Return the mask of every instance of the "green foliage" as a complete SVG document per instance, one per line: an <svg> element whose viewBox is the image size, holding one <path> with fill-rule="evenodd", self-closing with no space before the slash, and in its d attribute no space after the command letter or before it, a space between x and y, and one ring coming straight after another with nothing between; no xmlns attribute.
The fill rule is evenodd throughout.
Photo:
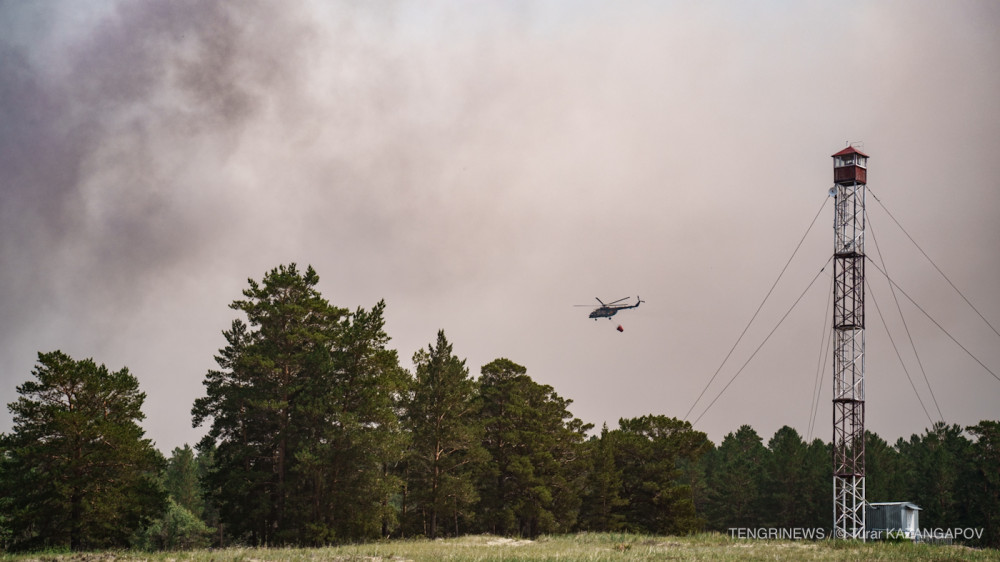
<svg viewBox="0 0 1000 562"><path fill-rule="evenodd" d="M215 464L215 448L213 444L198 450L194 460L195 470L202 508L200 512L195 513L208 527L216 529L216 533L211 545L218 547L223 546L225 535L223 531L224 526L221 522L217 499L217 491L205 487L211 485L209 481L208 476Z"/></svg>
<svg viewBox="0 0 1000 562"><path fill-rule="evenodd" d="M866 431L865 436L866 494L868 502L882 502L901 501L908 497L908 474L910 470L908 466L908 459L901 454L898 450L876 434Z"/></svg>
<svg viewBox="0 0 1000 562"><path fill-rule="evenodd" d="M5 462L7 455L5 441L0 435L0 491L5 492L0 495L0 552L7 550L10 547L13 535L11 516L12 508L12 498L6 494L6 483L12 477L4 472L9 463Z"/></svg>
<svg viewBox="0 0 1000 562"><path fill-rule="evenodd" d="M167 462L163 480L165 490L175 502L197 517L201 517L204 510L204 504L203 495L199 481L198 466L194 450L186 444L182 447L175 448Z"/></svg>
<svg viewBox="0 0 1000 562"><path fill-rule="evenodd" d="M897 447L902 455L908 459L908 497L923 509L920 515L921 527L958 527L971 526L966 513L963 499L967 496L972 474L970 463L971 455L971 442L964 436L962 428L957 425L949 426L939 421L922 436L913 435L909 441L898 440Z"/></svg>
<svg viewBox="0 0 1000 562"><path fill-rule="evenodd" d="M319 476L337 485L330 497L333 502L326 525L340 537L349 539L386 536L397 523L395 510L389 501L403 485L401 479L389 469L402 461L407 441L399 421L400 400L407 386L406 372L399 366L397 353L387 348L389 338L384 329L385 303L380 301L369 311L359 309L340 323L341 337L334 351L334 376L328 379L332 384L322 396L323 402L316 403L313 412L329 412L332 425L313 424L321 430L314 439L307 440L320 460L326 457L327 467ZM306 520L316 521L316 514L305 513Z"/></svg>
<svg viewBox="0 0 1000 562"><path fill-rule="evenodd" d="M89 359L77 361L59 351L39 354L34 377L17 388L20 398L8 406L14 417L13 433L3 436L2 480L3 516L8 523L11 547L16 549L69 548L74 550L128 546L130 538L164 509L164 498L157 481L160 457L137 423L144 417L140 409L146 396L139 391L137 379L125 369L111 371Z"/></svg>
<svg viewBox="0 0 1000 562"><path fill-rule="evenodd" d="M622 470L617 466L615 457L616 449L614 439L604 423L599 438L591 438L586 444L586 457L589 461L581 510L580 527L585 530L604 532L623 530L626 520L621 508L628 505L628 500L621 497L622 483Z"/></svg>
<svg viewBox="0 0 1000 562"><path fill-rule="evenodd" d="M132 542L150 549L187 549L230 541L253 545L324 545L398 535L436 537L474 532L532 537L581 529L619 533L605 549L617 556L668 552L626 533L688 534L703 529L830 527L831 448L818 439L806 444L794 429L782 426L766 444L750 426L742 426L715 446L686 422L659 414L619 420L619 427L584 441L590 427L569 413L571 401L531 379L523 366L502 358L485 365L475 381L441 330L435 342L413 355L413 377L400 367L385 330L385 302L351 311L331 305L317 290L318 274L289 265L270 270L259 283L253 280L231 307L240 314L223 334L227 342L205 378L206 395L193 403L193 423L209 427L196 452L185 444L165 460L143 436L141 407L145 397L126 368L114 373L90 360L76 361L58 351L41 355L32 380L17 388L20 398L8 406L15 417L13 433L0 437L0 547L7 549L123 548ZM1000 547L1000 422L985 421L967 428L939 423L924 433L890 445L873 433L865 433L868 501L912 501L921 507L921 528L984 528L979 546ZM581 535L577 542L608 543L602 535ZM855 556L855 544L835 543L833 548Z"/></svg>
<svg viewBox="0 0 1000 562"><path fill-rule="evenodd" d="M993 548L1000 548L1000 422L983 420L979 424L966 428L977 439L971 448L970 500L968 505L972 521L984 527L983 546L989 546Z"/></svg>
<svg viewBox="0 0 1000 562"><path fill-rule="evenodd" d="M821 439L814 439L809 445L806 454L806 465L807 481L804 487L806 495L805 500L808 504L806 524L807 528L811 523L816 528L825 528L830 527L833 507L832 502L832 445L825 444Z"/></svg>
<svg viewBox="0 0 1000 562"><path fill-rule="evenodd" d="M171 498L169 498L167 508L163 516L153 521L143 533L137 545L141 548L148 550L185 550L207 547L210 543L210 538L214 530L206 526L204 522L193 513Z"/></svg>
<svg viewBox="0 0 1000 562"><path fill-rule="evenodd" d="M733 527L754 528L763 526L762 513L762 496L763 474L762 468L768 452L758 434L749 425L743 425L734 433L727 434L720 445L713 453L707 474L710 492L707 507L710 529L723 530Z"/></svg>
<svg viewBox="0 0 1000 562"><path fill-rule="evenodd" d="M294 263L271 270L260 283L251 279L242 300L234 301L230 307L245 314L248 324L237 318L224 334L228 344L216 358L220 370L209 371L205 378L206 396L195 401L192 413L195 427L211 420L210 429L198 449L212 452L214 462L203 480L211 501L217 507L220 522L232 538L255 544L324 543L377 536L394 522L389 500L400 482L387 468L401 459L404 439L397 418L397 400L405 383L405 373L399 366L395 352L385 348L389 339L384 330L384 303L352 313L329 304L316 289L319 277L311 267L301 274Z"/></svg>
<svg viewBox="0 0 1000 562"><path fill-rule="evenodd" d="M761 486L762 500L760 506L763 511L761 518L767 526L786 529L799 528L822 528L830 523L829 519L832 508L830 501L830 487L831 477L830 456L821 442L817 441L811 446L803 441L795 429L785 425L777 431L768 443L768 453L763 464L764 471Z"/></svg>
<svg viewBox="0 0 1000 562"><path fill-rule="evenodd" d="M502 357L482 367L480 381L480 414L484 431L483 445L494 461L479 477L480 508L478 513L481 529L492 533L534 536L543 533L568 531L575 527L580 507L580 498L584 482L583 439L590 426L575 418L567 409L571 401L558 396L551 386L535 383L526 373L526 368Z"/></svg>
<svg viewBox="0 0 1000 562"><path fill-rule="evenodd" d="M414 522L410 529L431 538L437 537L444 523L451 522L454 535L461 533L461 524L472 519L471 507L478 499L474 484L475 471L485 462L487 455L481 444L482 430L477 416L476 385L463 361L454 355L443 331L438 331L436 344L414 354L415 376L404 404L406 425L413 439L406 460L406 501L404 505Z"/></svg>
<svg viewBox="0 0 1000 562"><path fill-rule="evenodd" d="M921 507L920 528L982 528L982 538L971 541L974 546L1000 546L1000 480L1000 446L1000 432L997 421L983 421L966 429L977 441L970 440L960 426L938 422L922 435L912 435L909 440L899 439L894 447L900 458L899 468L891 472L894 479L901 473L906 496L902 498Z"/></svg>
<svg viewBox="0 0 1000 562"><path fill-rule="evenodd" d="M690 423L673 418L649 415L636 418L619 420L619 429L609 434L614 444L615 463L622 475L622 497L626 502L621 509L627 527L634 532L684 534L693 532L702 527L702 522L696 512L691 488L684 476L682 464L695 462L711 446L705 434L693 430Z"/></svg>

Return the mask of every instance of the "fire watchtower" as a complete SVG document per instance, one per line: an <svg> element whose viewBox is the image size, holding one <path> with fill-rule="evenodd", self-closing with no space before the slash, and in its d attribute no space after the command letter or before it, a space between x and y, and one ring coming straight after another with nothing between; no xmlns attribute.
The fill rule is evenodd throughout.
<svg viewBox="0 0 1000 562"><path fill-rule="evenodd" d="M834 537L865 540L865 468L864 423L865 400L864 383L865 344L864 327L864 265L865 200L868 156L853 146L832 155L834 162L835 222L833 320L834 339L833 414L833 467Z"/></svg>

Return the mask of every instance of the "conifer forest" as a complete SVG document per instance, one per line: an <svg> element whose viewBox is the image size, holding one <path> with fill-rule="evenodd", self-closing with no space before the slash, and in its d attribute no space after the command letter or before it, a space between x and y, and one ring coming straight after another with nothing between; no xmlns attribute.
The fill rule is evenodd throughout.
<svg viewBox="0 0 1000 562"><path fill-rule="evenodd" d="M735 528L829 528L831 524L831 446L819 438L809 442L788 425L768 437L743 424L715 444L688 422L659 411L598 428L572 415L572 401L533 379L529 368L502 356L482 366L469 366L442 331L412 355L412 372L403 367L384 327L385 302L351 310L331 304L317 289L318 272L291 264L272 269L229 305L235 315L215 360L218 367L204 374L204 394L190 406L190 423L205 431L202 441L161 454L143 432L144 393L128 367L110 367L55 351L40 351L36 365L9 405L14 427L0 439L0 544L5 551L124 548L173 549L231 545L318 546L394 537L451 537L480 533L517 537L592 531L678 535ZM892 444L872 432L865 435L868 501L909 501L921 507L920 527L974 527L984 531L971 545L1000 547L1000 422L987 420L968 427L941 423Z"/></svg>

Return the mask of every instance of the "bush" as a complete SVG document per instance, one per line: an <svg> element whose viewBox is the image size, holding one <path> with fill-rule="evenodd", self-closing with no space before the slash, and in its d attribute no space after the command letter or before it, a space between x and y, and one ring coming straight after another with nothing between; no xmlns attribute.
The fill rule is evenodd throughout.
<svg viewBox="0 0 1000 562"><path fill-rule="evenodd" d="M149 550L182 550L207 547L210 543L210 539L214 531L190 511L174 501L169 497L167 509L162 517L153 521L143 534L137 546Z"/></svg>

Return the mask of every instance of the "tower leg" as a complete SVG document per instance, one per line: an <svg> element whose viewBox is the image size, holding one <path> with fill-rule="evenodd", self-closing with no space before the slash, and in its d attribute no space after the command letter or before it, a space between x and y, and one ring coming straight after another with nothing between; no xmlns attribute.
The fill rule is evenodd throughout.
<svg viewBox="0 0 1000 562"><path fill-rule="evenodd" d="M833 317L834 340L833 413L833 476L834 538L865 540L866 532L865 499L865 445L864 438L865 398L864 271L865 267L864 244L864 214L865 184L856 183L836 185Z"/></svg>

